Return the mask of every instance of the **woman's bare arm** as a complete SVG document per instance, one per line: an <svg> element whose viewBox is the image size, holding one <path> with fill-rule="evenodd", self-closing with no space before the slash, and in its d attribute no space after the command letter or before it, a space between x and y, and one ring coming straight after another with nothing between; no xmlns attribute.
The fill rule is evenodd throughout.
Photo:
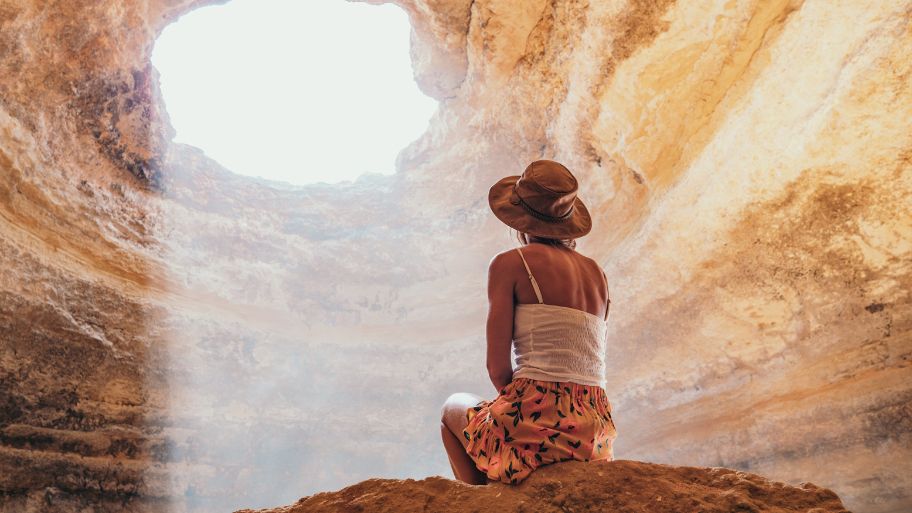
<svg viewBox="0 0 912 513"><path fill-rule="evenodd" d="M498 391L511 382L513 373L511 354L513 327L514 306L513 299L513 284L506 269L506 254L499 254L490 261L488 272L488 296L489 304L486 333L487 341L487 370L492 383Z"/></svg>

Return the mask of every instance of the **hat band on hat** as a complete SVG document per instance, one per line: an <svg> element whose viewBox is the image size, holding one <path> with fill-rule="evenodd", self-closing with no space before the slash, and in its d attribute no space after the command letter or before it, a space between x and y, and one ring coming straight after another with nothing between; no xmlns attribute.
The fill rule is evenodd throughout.
<svg viewBox="0 0 912 513"><path fill-rule="evenodd" d="M534 217L547 222L556 223L563 222L569 219L574 210L574 205L571 204L570 209L564 214L560 216L552 216L538 211L528 204L523 199L515 190L515 185L514 187L513 195L519 200L519 204L530 214Z"/></svg>

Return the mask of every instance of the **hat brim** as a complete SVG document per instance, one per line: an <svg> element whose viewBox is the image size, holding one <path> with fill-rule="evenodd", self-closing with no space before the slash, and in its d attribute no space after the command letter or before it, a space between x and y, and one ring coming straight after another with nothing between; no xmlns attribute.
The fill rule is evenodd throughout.
<svg viewBox="0 0 912 513"><path fill-rule="evenodd" d="M491 210L500 221L510 227L534 236L559 239L571 239L580 237L589 233L592 225L590 213L581 199L577 196L574 202L573 213L564 221L551 223L537 218L529 213L519 204L513 204L510 200L514 185L520 177L520 175L503 177L490 188L488 199Z"/></svg>

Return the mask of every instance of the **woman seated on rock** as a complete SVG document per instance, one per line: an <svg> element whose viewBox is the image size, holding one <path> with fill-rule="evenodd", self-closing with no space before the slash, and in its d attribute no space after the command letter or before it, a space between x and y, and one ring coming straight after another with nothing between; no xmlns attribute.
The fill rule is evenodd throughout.
<svg viewBox="0 0 912 513"><path fill-rule="evenodd" d="M442 438L456 479L472 484L484 484L493 480L517 485L539 466L566 460L613 460L613 442L617 435L605 389L606 322L609 306L607 279L599 264L575 251L575 239L588 233L592 227L589 212L577 195L578 181L566 167L549 159L532 162L521 175L504 177L491 187L488 201L496 217L516 231L522 246L500 253L491 260L488 273L487 371L499 395L491 401L469 393L452 394L442 408ZM514 342L517 368L512 368L511 347Z"/></svg>

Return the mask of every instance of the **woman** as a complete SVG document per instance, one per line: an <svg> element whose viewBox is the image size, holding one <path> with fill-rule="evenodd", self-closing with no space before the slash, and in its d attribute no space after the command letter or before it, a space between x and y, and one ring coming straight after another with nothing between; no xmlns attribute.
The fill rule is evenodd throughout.
<svg viewBox="0 0 912 513"><path fill-rule="evenodd" d="M592 224L588 210L577 196L578 182L567 168L551 159L532 162L521 175L504 177L489 189L489 204L496 217L516 231L522 246L500 253L491 260L488 271L487 372L499 395L491 401L469 393L452 394L443 406L441 432L455 478L471 484L484 484L494 480L517 485L539 466L566 460L613 460L613 443L617 435L605 389L606 323L610 301L606 276L597 262L576 252L574 239L589 233ZM512 369L511 346L515 350L517 367Z"/></svg>

